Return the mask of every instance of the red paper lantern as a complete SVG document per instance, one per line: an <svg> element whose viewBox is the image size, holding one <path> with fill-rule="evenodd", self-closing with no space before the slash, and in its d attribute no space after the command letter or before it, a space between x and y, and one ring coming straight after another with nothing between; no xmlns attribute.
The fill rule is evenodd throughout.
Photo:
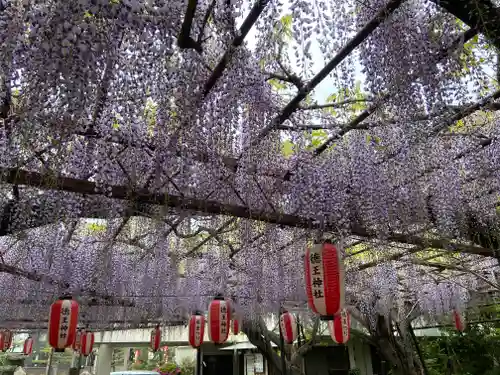
<svg viewBox="0 0 500 375"><path fill-rule="evenodd" d="M161 342L161 331L159 327L159 325L157 325L151 332L150 343L150 347L153 352L155 352L159 350Z"/></svg>
<svg viewBox="0 0 500 375"><path fill-rule="evenodd" d="M75 351L79 351L81 347L81 343L82 337L85 332L86 331L82 329L78 329L75 335L75 339L73 343L72 348Z"/></svg>
<svg viewBox="0 0 500 375"><path fill-rule="evenodd" d="M3 332L0 332L0 347L2 352L3 352L7 351L3 349L5 346L5 336Z"/></svg>
<svg viewBox="0 0 500 375"><path fill-rule="evenodd" d="M460 311L456 310L454 310L453 313L453 315L455 327L459 332L463 332L465 330L466 326L465 318L463 316Z"/></svg>
<svg viewBox="0 0 500 375"><path fill-rule="evenodd" d="M208 329L209 339L213 342L217 344L222 344L228 339L231 316L231 312L229 304L222 296L218 296L210 303L208 311L208 322L209 326Z"/></svg>
<svg viewBox="0 0 500 375"><path fill-rule="evenodd" d="M12 336L13 336L11 331L7 329L6 329L1 332L2 340L0 343L0 347L3 352L5 352L11 347L12 343Z"/></svg>
<svg viewBox="0 0 500 375"><path fill-rule="evenodd" d="M189 343L193 348L197 348L201 346L203 342L205 326L205 317L201 312L197 311L191 317L189 323L189 337L188 339Z"/></svg>
<svg viewBox="0 0 500 375"><path fill-rule="evenodd" d="M237 335L240 331L239 327L239 323L238 319L234 318L233 317L232 324L232 331L234 335Z"/></svg>
<svg viewBox="0 0 500 375"><path fill-rule="evenodd" d="M92 332L84 332L81 337L81 353L83 356L87 356L92 352L94 343L94 333Z"/></svg>
<svg viewBox="0 0 500 375"><path fill-rule="evenodd" d="M61 298L53 303L50 308L48 332L48 341L50 346L53 347L56 352L63 352L65 348L72 346L75 342L78 320L79 306L77 302L69 297L70 298Z"/></svg>
<svg viewBox="0 0 500 375"><path fill-rule="evenodd" d="M280 323L279 321L281 333L286 344L292 344L296 340L297 336L297 327L296 323L295 318L292 314L284 310L280 317Z"/></svg>
<svg viewBox="0 0 500 375"><path fill-rule="evenodd" d="M328 322L328 326L332 340L336 343L341 344L345 344L349 340L350 336L350 326L351 324L350 319L350 315L348 311L343 308L340 313L335 316L334 315L334 319Z"/></svg>
<svg viewBox="0 0 500 375"><path fill-rule="evenodd" d="M30 335L24 342L23 349L23 354L27 356L32 354L33 344L33 339Z"/></svg>
<svg viewBox="0 0 500 375"><path fill-rule="evenodd" d="M309 307L316 313L330 320L344 307L345 300L344 271L344 267L340 252L335 246L329 243L317 244L306 251L305 260L305 281Z"/></svg>
<svg viewBox="0 0 500 375"><path fill-rule="evenodd" d="M135 364L139 363L139 359L141 354L141 351L140 350L136 350L134 354L134 363L137 363Z"/></svg>

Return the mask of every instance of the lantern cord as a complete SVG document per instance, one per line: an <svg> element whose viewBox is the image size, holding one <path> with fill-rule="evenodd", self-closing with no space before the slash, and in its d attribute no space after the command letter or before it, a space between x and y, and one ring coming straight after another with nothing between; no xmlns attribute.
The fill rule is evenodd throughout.
<svg viewBox="0 0 500 375"><path fill-rule="evenodd" d="M51 372L52 362L53 358L54 348L51 348L49 354L48 360L47 362L46 371L45 375L51 375L52 370Z"/></svg>
<svg viewBox="0 0 500 375"><path fill-rule="evenodd" d="M196 375L201 375L202 373L202 357L201 348L199 347L197 348L196 363Z"/></svg>
<svg viewBox="0 0 500 375"><path fill-rule="evenodd" d="M77 375L79 375L81 370L81 363L82 357L81 350L78 356L77 365Z"/></svg>
<svg viewBox="0 0 500 375"><path fill-rule="evenodd" d="M279 323L280 344L282 371L282 375L286 375L287 371L286 366L285 347L283 332L281 323L280 325ZM283 311L282 307L280 310L280 316Z"/></svg>
<svg viewBox="0 0 500 375"><path fill-rule="evenodd" d="M324 218L322 215L319 219L319 227L316 234L315 238L315 242L316 244L320 244L323 242L324 222Z"/></svg>
<svg viewBox="0 0 500 375"><path fill-rule="evenodd" d="M297 340L298 346L299 347L303 346L302 345L301 333L300 326L300 320L298 315L296 318Z"/></svg>

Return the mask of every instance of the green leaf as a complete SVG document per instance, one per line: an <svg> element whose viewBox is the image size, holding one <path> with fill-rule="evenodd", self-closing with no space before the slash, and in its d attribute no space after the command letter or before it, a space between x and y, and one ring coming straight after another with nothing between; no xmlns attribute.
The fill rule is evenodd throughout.
<svg viewBox="0 0 500 375"><path fill-rule="evenodd" d="M309 142L306 148L306 149L310 151L315 149L322 145L328 138L328 134L326 130L320 129L316 129L309 132L305 132L305 137Z"/></svg>
<svg viewBox="0 0 500 375"><path fill-rule="evenodd" d="M454 125L449 128L450 132L455 133L455 132L459 132L465 128L465 123L463 119L456 121L455 125Z"/></svg>
<svg viewBox="0 0 500 375"><path fill-rule="evenodd" d="M286 89L286 85L282 82L276 79L272 79L268 81L269 83L274 89L279 91L280 90Z"/></svg>
<svg viewBox="0 0 500 375"><path fill-rule="evenodd" d="M285 140L281 145L281 152L284 157L287 158L291 157L295 152L295 148L296 148L295 144L291 141L289 140Z"/></svg>
<svg viewBox="0 0 500 375"><path fill-rule="evenodd" d="M107 225L106 224L94 223L89 223L86 225L86 229L90 232L96 233L97 232L103 232L107 229Z"/></svg>
<svg viewBox="0 0 500 375"><path fill-rule="evenodd" d="M328 103L332 103L337 101L337 95L336 93L332 93L334 94L329 95L326 100Z"/></svg>
<svg viewBox="0 0 500 375"><path fill-rule="evenodd" d="M291 39L292 37L292 28L293 18L292 14L289 14L284 16L280 19L281 27L282 25L282 30L281 30L283 34L287 39Z"/></svg>
<svg viewBox="0 0 500 375"><path fill-rule="evenodd" d="M292 33L292 29L293 17L291 13L280 18L279 23L276 23L273 29L273 39L283 42L284 40L288 41L292 39L293 34Z"/></svg>
<svg viewBox="0 0 500 375"><path fill-rule="evenodd" d="M118 130L120 128L120 124L119 124L117 119L115 118L114 117L112 125L113 129Z"/></svg>

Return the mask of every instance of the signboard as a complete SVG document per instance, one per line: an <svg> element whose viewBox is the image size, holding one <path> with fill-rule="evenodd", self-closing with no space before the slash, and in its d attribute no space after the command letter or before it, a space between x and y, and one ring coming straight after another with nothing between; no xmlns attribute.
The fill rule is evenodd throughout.
<svg viewBox="0 0 500 375"><path fill-rule="evenodd" d="M259 353L258 353L254 355L254 371L257 373L264 373L264 362L263 355Z"/></svg>
<svg viewBox="0 0 500 375"><path fill-rule="evenodd" d="M245 355L246 369L246 374L244 375L253 375L255 374L254 359L254 355L252 354L247 354Z"/></svg>

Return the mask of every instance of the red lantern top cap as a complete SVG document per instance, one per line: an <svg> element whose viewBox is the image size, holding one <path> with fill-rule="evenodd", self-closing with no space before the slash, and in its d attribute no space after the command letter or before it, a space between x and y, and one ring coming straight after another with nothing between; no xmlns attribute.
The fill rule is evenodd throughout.
<svg viewBox="0 0 500 375"><path fill-rule="evenodd" d="M63 295L59 297L59 300L71 300L73 299L71 295L67 294L65 295Z"/></svg>
<svg viewBox="0 0 500 375"><path fill-rule="evenodd" d="M220 294L217 294L214 298L214 300L224 300L224 299L223 295L219 293Z"/></svg>
<svg viewBox="0 0 500 375"><path fill-rule="evenodd" d="M197 310L193 311L192 315L203 315L203 314L200 310Z"/></svg>

